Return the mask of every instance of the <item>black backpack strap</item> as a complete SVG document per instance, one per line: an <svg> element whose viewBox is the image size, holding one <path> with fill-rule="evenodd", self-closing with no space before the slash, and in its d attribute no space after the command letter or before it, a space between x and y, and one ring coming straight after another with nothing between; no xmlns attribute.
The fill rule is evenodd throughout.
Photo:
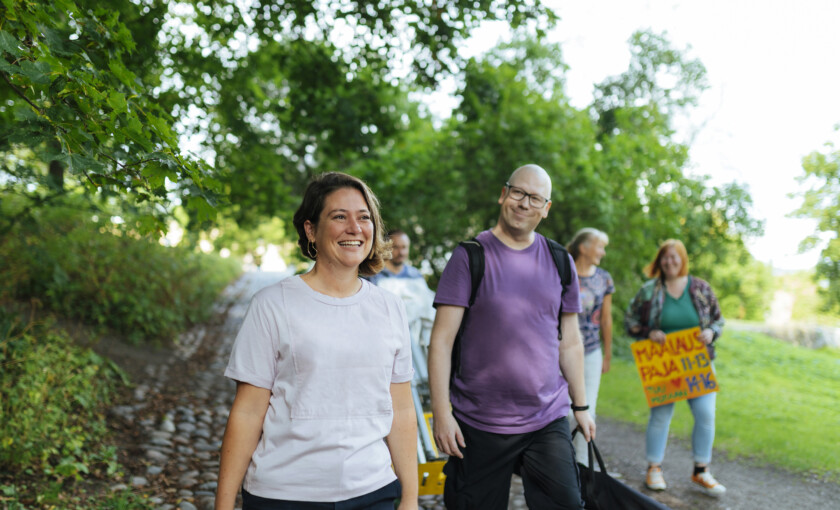
<svg viewBox="0 0 840 510"><path fill-rule="evenodd" d="M571 267L569 263L569 256L567 250L559 243L552 239L546 238L553 259L558 271L562 284L562 295L565 296L572 279L571 274ZM561 299L558 315L558 339L562 341L562 330L561 325L563 309L563 303Z"/></svg>
<svg viewBox="0 0 840 510"><path fill-rule="evenodd" d="M452 353L452 377L460 373L461 347L462 338L466 321L470 309L474 304L478 288L483 278L485 266L484 252L483 247L476 238L458 243L467 251L471 282L471 291L468 307L465 309L463 317L454 341Z"/></svg>
<svg viewBox="0 0 840 510"><path fill-rule="evenodd" d="M475 301L477 290L483 278L485 266L484 252L483 247L476 238L458 243L467 250L471 280L471 292L469 300L469 307L472 307Z"/></svg>

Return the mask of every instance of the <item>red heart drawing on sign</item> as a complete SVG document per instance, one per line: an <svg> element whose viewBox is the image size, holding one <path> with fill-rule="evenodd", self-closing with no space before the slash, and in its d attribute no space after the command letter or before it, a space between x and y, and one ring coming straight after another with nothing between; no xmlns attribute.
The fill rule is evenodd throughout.
<svg viewBox="0 0 840 510"><path fill-rule="evenodd" d="M681 378L675 378L670 381L672 384L673 385L678 388L680 387L683 381Z"/></svg>

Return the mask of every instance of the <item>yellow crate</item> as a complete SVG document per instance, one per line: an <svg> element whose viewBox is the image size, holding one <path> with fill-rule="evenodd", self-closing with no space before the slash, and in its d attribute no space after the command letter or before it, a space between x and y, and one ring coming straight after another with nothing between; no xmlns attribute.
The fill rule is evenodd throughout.
<svg viewBox="0 0 840 510"><path fill-rule="evenodd" d="M438 460L419 465L419 495L436 495L443 494L445 476L442 472L443 467L446 462L445 460Z"/></svg>

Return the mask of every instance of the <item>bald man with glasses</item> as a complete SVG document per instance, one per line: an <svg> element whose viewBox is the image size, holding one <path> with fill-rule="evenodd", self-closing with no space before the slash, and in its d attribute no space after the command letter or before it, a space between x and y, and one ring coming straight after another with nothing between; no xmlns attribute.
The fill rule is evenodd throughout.
<svg viewBox="0 0 840 510"><path fill-rule="evenodd" d="M576 315L581 311L578 279L571 257L572 282L564 289L546 239L534 231L551 209L551 180L544 168L531 164L516 169L501 190L498 224L476 236L484 251L486 267L473 304L470 308L471 281L468 256L464 247L457 247L442 274L435 299L436 317L431 337L429 368L435 439L440 450L450 456L444 470L447 476L443 498L448 509L506 510L512 474L521 475L529 509L583 509L579 481L567 416L573 412L587 441L595 436L595 425L587 410L583 373L583 348ZM452 374L452 355L455 338L469 306L460 346L460 370ZM562 341L558 339L558 327L562 327ZM561 301L563 314L558 326Z"/></svg>

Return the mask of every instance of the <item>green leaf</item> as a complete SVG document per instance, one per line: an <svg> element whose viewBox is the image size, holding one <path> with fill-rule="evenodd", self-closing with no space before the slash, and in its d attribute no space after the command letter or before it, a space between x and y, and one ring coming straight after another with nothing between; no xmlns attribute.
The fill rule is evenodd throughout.
<svg viewBox="0 0 840 510"><path fill-rule="evenodd" d="M127 103L124 94L116 91L112 91L109 95L107 102L113 109L115 113L125 113L127 110Z"/></svg>
<svg viewBox="0 0 840 510"><path fill-rule="evenodd" d="M0 71L5 72L10 75L19 74L19 67L10 64L4 59L0 57Z"/></svg>
<svg viewBox="0 0 840 510"><path fill-rule="evenodd" d="M4 31L0 30L0 50L4 51L9 53L15 57L20 57L22 53L19 48L19 41L14 37L10 34ZM10 7L8 11L13 11Z"/></svg>
<svg viewBox="0 0 840 510"><path fill-rule="evenodd" d="M20 63L21 74L27 77L33 84L50 84L50 79L48 75L51 70L50 66L46 62L38 61L34 62L27 60L25 60Z"/></svg>
<svg viewBox="0 0 840 510"><path fill-rule="evenodd" d="M190 196L188 200L187 207L197 213L198 219L201 222L213 219L216 215L216 211L208 202L205 197L199 196Z"/></svg>
<svg viewBox="0 0 840 510"><path fill-rule="evenodd" d="M135 86L136 75L127 69L121 60L115 59L111 59L108 64L110 70L123 84L131 88Z"/></svg>

